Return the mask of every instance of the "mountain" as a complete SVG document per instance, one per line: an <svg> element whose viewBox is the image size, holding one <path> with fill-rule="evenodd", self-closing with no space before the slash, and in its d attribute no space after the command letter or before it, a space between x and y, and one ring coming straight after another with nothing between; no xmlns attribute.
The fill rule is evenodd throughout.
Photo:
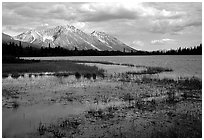
<svg viewBox="0 0 204 140"><path fill-rule="evenodd" d="M126 51L130 51L133 50L133 49L122 42L120 41L116 38L105 33L106 32L100 32L94 31L90 34L93 36L94 36L103 43L107 46L114 50L118 50L123 51L125 49Z"/></svg>
<svg viewBox="0 0 204 140"><path fill-rule="evenodd" d="M10 36L4 33L2 33L2 43L9 42L13 41L13 38Z"/></svg>
<svg viewBox="0 0 204 140"><path fill-rule="evenodd" d="M8 35L4 33L2 33L2 43L9 43L20 44L20 41L19 40L15 40L13 37ZM34 47L38 47L40 46L27 42L22 42L21 40L21 45L24 47L32 46Z"/></svg>
<svg viewBox="0 0 204 140"><path fill-rule="evenodd" d="M14 40L16 40L29 43L36 45L40 47L55 47L59 46L68 49L73 49L77 48L79 50L85 50L92 49L100 51L109 50L109 51L114 50L116 50L123 51L124 49L128 51L133 50L133 49L128 46L117 39L103 32L97 32L95 31L90 34L87 34L80 30L74 27L74 26L67 25L65 26L58 26L56 27L43 29L39 30L35 29L24 32L18 35L13 37Z"/></svg>

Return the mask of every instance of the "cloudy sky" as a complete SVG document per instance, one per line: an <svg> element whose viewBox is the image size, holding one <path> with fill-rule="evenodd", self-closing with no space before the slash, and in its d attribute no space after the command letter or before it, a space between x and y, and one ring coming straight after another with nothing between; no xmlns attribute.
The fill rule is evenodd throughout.
<svg viewBox="0 0 204 140"><path fill-rule="evenodd" d="M70 24L68 25L73 25L78 28L87 33L90 33L95 30L98 31L103 31L116 37L128 45L137 49L144 50L151 50L166 49L182 47L189 47L197 45L202 42L202 3L160 3L144 3L122 2L118 3L114 2L110 3L107 2L103 3L63 3L30 3L26 2L20 3L3 2L2 7L2 32L13 36L28 30L31 29L42 29L46 27Z"/></svg>

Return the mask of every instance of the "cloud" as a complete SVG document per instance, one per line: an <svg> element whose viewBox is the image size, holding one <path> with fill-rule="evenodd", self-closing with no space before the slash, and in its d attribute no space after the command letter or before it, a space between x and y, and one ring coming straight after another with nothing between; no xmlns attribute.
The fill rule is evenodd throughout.
<svg viewBox="0 0 204 140"><path fill-rule="evenodd" d="M144 46L144 42L143 42L139 40L135 40L134 42L133 40L133 45L142 46Z"/></svg>
<svg viewBox="0 0 204 140"><path fill-rule="evenodd" d="M154 5L152 6L159 10L160 10L163 16L162 17L158 16L156 17L158 18L153 18L149 19L149 26L148 30L153 33L167 34L177 34L187 29L192 27L197 28L198 26L202 26L202 7L201 3L147 3L147 5ZM167 9L162 9L165 7Z"/></svg>
<svg viewBox="0 0 204 140"><path fill-rule="evenodd" d="M202 20L198 19L165 19L161 20L157 20L151 21L149 32L150 31L154 33L158 33L165 34L165 33L174 34L183 30L189 27L194 27L201 26L202 24Z"/></svg>
<svg viewBox="0 0 204 140"><path fill-rule="evenodd" d="M76 22L71 25L75 26L77 28L81 29L85 27L85 23L83 22Z"/></svg>
<svg viewBox="0 0 204 140"><path fill-rule="evenodd" d="M135 40L130 44L130 48L131 47L135 49L140 49L144 46L144 42L139 40Z"/></svg>
<svg viewBox="0 0 204 140"><path fill-rule="evenodd" d="M154 45L159 44L166 43L166 47L170 46L172 42L163 40L153 42L153 44L149 43L152 37L156 38L175 38L180 41L184 42L190 39L197 42L202 39L202 3L175 2L167 3L158 2L154 3L123 2L86 2L82 3L76 2L15 2L2 2L2 30L6 33L18 34L32 28L35 29L42 29L48 27L54 27L60 25L70 24L88 33L92 32L94 30L103 31L114 36L128 45L147 49L150 48L165 47L162 45ZM40 26L43 24L49 24L49 26ZM174 44L177 48L176 44Z"/></svg>
<svg viewBox="0 0 204 140"><path fill-rule="evenodd" d="M133 19L137 18L137 13L134 11L126 7L120 3L88 3L81 5L79 9L77 10L81 13L81 17L80 19L81 21L96 22L106 21L110 20L121 19Z"/></svg>
<svg viewBox="0 0 204 140"><path fill-rule="evenodd" d="M40 26L49 26L49 24L47 23L43 24Z"/></svg>
<svg viewBox="0 0 204 140"><path fill-rule="evenodd" d="M172 11L168 11L164 9L160 10L159 10L155 8L146 6L141 3L87 3L80 6L79 11L84 13L83 16L81 20L84 21L88 21L97 22L109 20L120 19L125 19L136 20L140 18L153 18L157 19L166 18L178 18L186 14L185 13L185 12Z"/></svg>
<svg viewBox="0 0 204 140"><path fill-rule="evenodd" d="M170 42L174 42L176 40L172 39L166 38L165 39L157 40L152 40L151 43L153 45L163 45Z"/></svg>

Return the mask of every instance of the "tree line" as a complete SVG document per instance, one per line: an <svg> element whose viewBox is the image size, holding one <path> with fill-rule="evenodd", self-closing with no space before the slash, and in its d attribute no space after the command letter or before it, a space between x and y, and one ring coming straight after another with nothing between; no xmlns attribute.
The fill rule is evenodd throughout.
<svg viewBox="0 0 204 140"><path fill-rule="evenodd" d="M19 42L19 44L13 42L9 43L3 43L2 46L2 52L3 56L7 56L24 57L34 57L53 56L108 56L127 55L202 55L202 44L199 45L194 47L188 48L181 48L162 51L161 50L155 51L126 51L125 49L122 51L107 51L87 50L79 50L76 48L73 50L66 49L59 46L54 48L49 47L45 47L37 48L30 46L26 47L22 47L21 42Z"/></svg>

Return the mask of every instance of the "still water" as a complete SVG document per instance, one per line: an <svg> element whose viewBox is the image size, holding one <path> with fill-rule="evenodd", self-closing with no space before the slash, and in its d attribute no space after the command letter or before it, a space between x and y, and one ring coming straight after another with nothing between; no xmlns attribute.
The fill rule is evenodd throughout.
<svg viewBox="0 0 204 140"><path fill-rule="evenodd" d="M173 72L163 74L163 77L170 77L174 78L181 77L190 77L194 76L199 78L202 79L202 56L200 55L160 55L156 56L84 56L64 57L42 57L28 58L31 59L50 60L78 60L97 61L106 61L118 63L125 63L137 65L152 66L165 67L173 69Z"/></svg>

